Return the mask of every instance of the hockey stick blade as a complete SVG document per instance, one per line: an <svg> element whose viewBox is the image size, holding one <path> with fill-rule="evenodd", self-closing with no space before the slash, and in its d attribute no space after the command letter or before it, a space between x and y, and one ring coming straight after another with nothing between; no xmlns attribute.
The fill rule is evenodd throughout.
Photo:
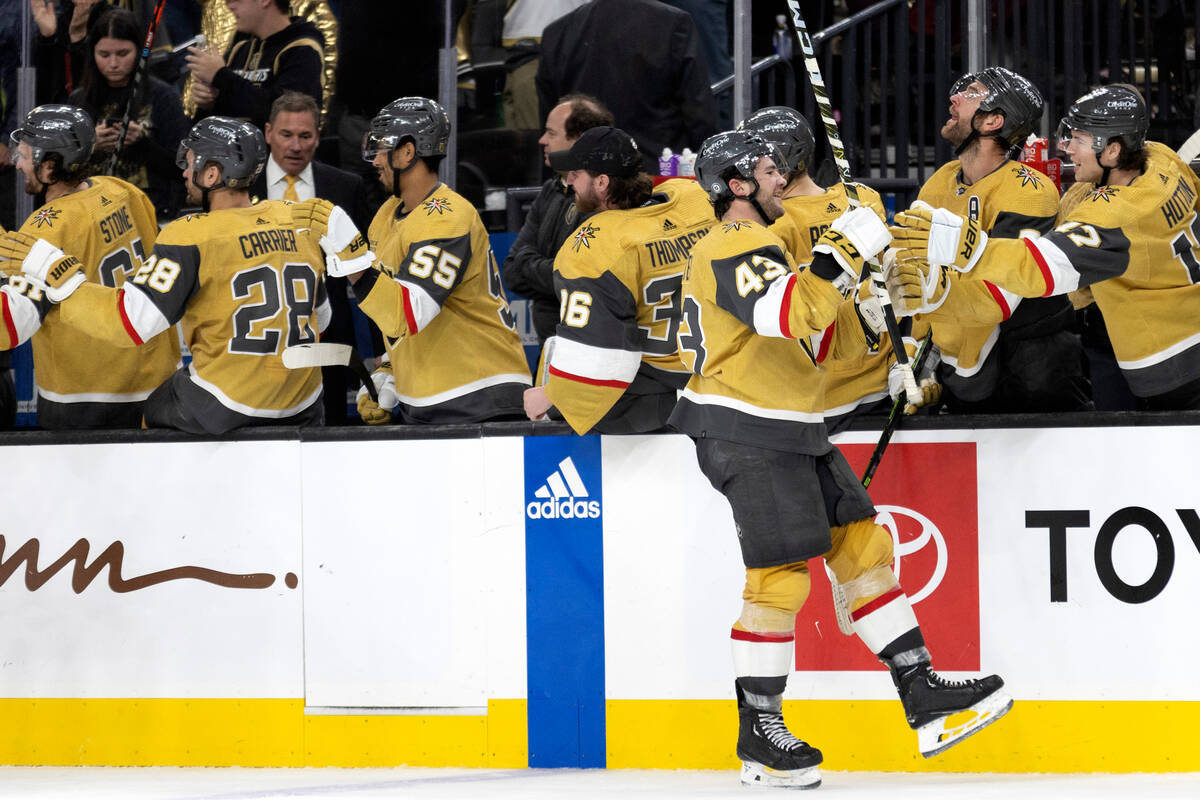
<svg viewBox="0 0 1200 800"><path fill-rule="evenodd" d="M286 347L281 355L284 366L289 369L296 369L329 366L348 366L354 351L352 345L333 343L321 342L295 345Z"/></svg>
<svg viewBox="0 0 1200 800"><path fill-rule="evenodd" d="M286 347L281 355L284 366L289 369L309 368L331 366L348 366L356 375L374 402L378 403L378 394L370 373L353 345L325 342L303 344Z"/></svg>

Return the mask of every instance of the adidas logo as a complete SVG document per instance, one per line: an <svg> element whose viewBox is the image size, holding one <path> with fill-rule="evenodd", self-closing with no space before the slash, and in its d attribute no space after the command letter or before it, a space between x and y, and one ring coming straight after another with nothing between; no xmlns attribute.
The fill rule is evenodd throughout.
<svg viewBox="0 0 1200 800"><path fill-rule="evenodd" d="M535 500L528 503L526 508L527 516L531 519L547 519L598 518L601 512L599 502L594 500L584 500L589 494L571 458L567 457L558 464L559 468L548 476L545 484L534 492Z"/></svg>
<svg viewBox="0 0 1200 800"><path fill-rule="evenodd" d="M839 206L833 202L828 203L826 211L829 213L838 213L840 210Z"/></svg>
<svg viewBox="0 0 1200 800"><path fill-rule="evenodd" d="M100 199L102 207L108 206L113 203L105 196L101 195Z"/></svg>
<svg viewBox="0 0 1200 800"><path fill-rule="evenodd" d="M668 219L663 222L663 228L664 232L669 231L675 230L677 226Z"/></svg>
<svg viewBox="0 0 1200 800"><path fill-rule="evenodd" d="M261 217L256 218L256 224L261 225L265 225L269 224L268 221Z"/></svg>

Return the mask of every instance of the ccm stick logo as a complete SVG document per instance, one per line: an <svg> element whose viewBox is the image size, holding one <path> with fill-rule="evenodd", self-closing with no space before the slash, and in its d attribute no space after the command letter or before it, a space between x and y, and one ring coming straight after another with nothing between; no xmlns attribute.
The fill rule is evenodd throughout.
<svg viewBox="0 0 1200 800"><path fill-rule="evenodd" d="M559 462L559 468L548 476L544 485L537 489L532 500L526 506L527 517L531 519L569 519L598 518L601 513L599 501L587 500L589 493L571 458L568 457Z"/></svg>
<svg viewBox="0 0 1200 800"><path fill-rule="evenodd" d="M179 566L128 578L121 575L125 550L122 541L114 541L88 565L91 543L86 539L79 539L59 557L43 569L39 565L41 543L35 538L28 540L14 551L10 557L5 558L6 538L0 534L0 587L24 565L25 569L24 582L29 591L36 591L59 572L71 564L71 585L76 594L82 593L104 569L108 570L108 586L114 593L128 593L173 580L192 579L227 588L252 589L266 589L274 584L276 576L269 573L228 573L197 566ZM296 588L299 578L289 571L283 578L287 588Z"/></svg>

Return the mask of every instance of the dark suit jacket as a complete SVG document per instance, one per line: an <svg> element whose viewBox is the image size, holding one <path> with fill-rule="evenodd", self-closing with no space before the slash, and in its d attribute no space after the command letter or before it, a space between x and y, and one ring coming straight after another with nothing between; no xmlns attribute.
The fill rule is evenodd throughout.
<svg viewBox="0 0 1200 800"><path fill-rule="evenodd" d="M705 66L699 59L696 27L688 13L653 0L594 0L548 25L544 30L536 82L542 120L564 95L575 91L594 95L612 110L616 126L629 133L641 148L647 170L656 175L658 157L665 146L678 153L686 145L696 152L704 139L716 132L716 107Z"/></svg>

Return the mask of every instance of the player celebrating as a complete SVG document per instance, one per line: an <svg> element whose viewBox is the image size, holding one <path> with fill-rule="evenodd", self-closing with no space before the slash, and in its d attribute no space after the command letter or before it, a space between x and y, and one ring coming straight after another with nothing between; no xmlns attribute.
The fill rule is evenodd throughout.
<svg viewBox="0 0 1200 800"><path fill-rule="evenodd" d="M358 397L359 414L371 425L392 421L393 417L404 423L471 423L489 420L522 418L522 392L532 381L484 224L467 200L439 182L436 169L445 153L450 130L448 117L438 103L422 97L405 97L388 104L373 118L362 155L378 169L381 182L393 193L376 214L368 234L377 259L375 268L348 273L363 310L385 334L390 366L374 374L380 400L377 405L362 391Z"/></svg>
<svg viewBox="0 0 1200 800"><path fill-rule="evenodd" d="M89 160L95 140L95 127L84 110L68 105L43 105L32 110L11 137L15 163L23 175L27 194L45 193L46 202L19 229L21 236L42 239L52 247L68 247L80 262L79 280L110 288L122 287L154 245L158 231L153 206L140 190L116 178L90 175ZM0 333L0 349L12 349L31 337L38 390L38 424L45 429L92 428L139 428L145 399L180 365L179 336L172 330L148 338L142 350L127 349L102 340L94 332L67 324L35 284L20 275L11 275L0 299L4 333ZM8 271L17 272L20 265L11 265Z"/></svg>
<svg viewBox="0 0 1200 800"><path fill-rule="evenodd" d="M811 177L809 171L815 146L811 127L799 112L789 107L775 106L760 109L738 126L776 145L784 158L787 182L783 195L784 214L771 224L771 231L782 239L787 250L797 264L807 264L812 258L812 247L835 220L849 208L845 185L840 182L827 189L821 188ZM825 363L825 422L830 434L843 429L855 415L886 409L889 392L889 369L895 365L887 330L881 330L871 347L837 360ZM881 220L886 221L886 214L879 194L868 187L855 184L861 204L874 210ZM932 403L937 398L937 386L931 377L920 381L924 396ZM900 389L899 374L895 373L891 389L898 394ZM919 405L906 405L906 412L915 413ZM864 296L869 287L862 287Z"/></svg>
<svg viewBox="0 0 1200 800"><path fill-rule="evenodd" d="M955 274L946 275L946 291L924 306L917 327L933 326L933 342L940 347L942 363L939 373L947 406L952 412L983 413L1087 410L1091 407L1089 382L1083 373L1083 356L1078 336L1069 330L1075 315L1067 297L1027 299L980 281L958 286ZM940 133L955 146L958 159L945 164L923 185L917 200L974 219L991 238L1035 237L1053 230L1059 202L1057 190L1045 175L1009 158L1039 122L1043 105L1041 95L1027 79L1003 67L990 67L962 77L951 91L950 116Z"/></svg>
<svg viewBox="0 0 1200 800"><path fill-rule="evenodd" d="M1039 239L996 239L979 230L977 222L941 209L912 209L896 216L897 261L928 271L927 263L946 265L1025 297L1057 296L1089 285L1108 328L1119 367L1142 408L1150 410L1200 409L1200 337L1195 320L1200 316L1200 226L1197 222L1197 198L1200 185L1191 169L1166 145L1145 140L1149 122L1144 101L1135 87L1116 83L1087 93L1072 104L1058 129L1062 147L1075 165L1078 204L1060 216L1060 225Z"/></svg>
<svg viewBox="0 0 1200 800"><path fill-rule="evenodd" d="M265 162L267 151L262 134L250 124L221 116L198 121L180 144L178 157L191 203L202 205L206 212L175 220L163 229L151 255L122 290L78 282L69 257L43 241L10 234L0 240L0 253L22 260L24 273L42 284L64 320L116 345L140 345L180 321L193 357L191 365L176 372L147 398L144 414L147 427L169 427L197 434L221 434L237 427L268 424L320 424L323 414L319 369L286 369L280 356L284 347L314 341L331 316L323 284L325 247L333 262L371 259L364 241L342 211L319 199L298 204L270 200L251 206L248 189Z"/></svg>
<svg viewBox="0 0 1200 800"><path fill-rule="evenodd" d="M525 391L525 408L530 419L542 419L553 405L577 433L643 433L663 428L690 374L679 359L676 340L683 270L692 246L713 225L712 209L705 194L693 180L669 180L652 191L651 178L639 170L643 160L632 137L620 129L604 126L585 131L570 149L550 153L551 166L566 173L580 211L597 211L561 247L555 259L555 287L561 298L561 320L548 351L545 384Z"/></svg>
<svg viewBox="0 0 1200 800"><path fill-rule="evenodd" d="M700 469L731 504L746 571L743 611L731 630L740 725L737 752L743 762L742 781L748 785L817 786L821 752L790 734L782 719L782 698L793 659L795 618L810 590L808 559L823 556L841 585L854 632L890 669L910 725L917 729L921 752L931 756L1000 717L1011 705L997 676L957 683L946 682L931 670L929 653L910 604L892 572L892 536L873 521L873 504L841 453L829 443L822 415L822 372L804 340L819 336L854 304L841 302L861 273L864 257L873 257L891 239L875 211L861 207L839 217L817 240L810 268L797 272L780 239L765 226L782 214L782 156L766 141L742 130L715 135L704 143L696 163L700 182L708 190L720 221L695 247L685 277L680 349L693 374L670 422L695 439ZM864 330L850 318L836 323L831 350L865 347ZM967 724L947 730L945 719L968 708L976 714Z"/></svg>

